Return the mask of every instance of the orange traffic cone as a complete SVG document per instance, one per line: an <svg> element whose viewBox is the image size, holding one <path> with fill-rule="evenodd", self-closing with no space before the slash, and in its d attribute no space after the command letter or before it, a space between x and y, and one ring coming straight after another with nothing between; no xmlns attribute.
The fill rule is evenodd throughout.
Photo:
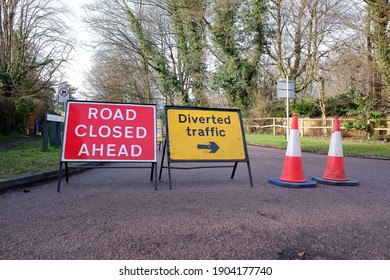
<svg viewBox="0 0 390 280"><path fill-rule="evenodd" d="M333 130L330 142L326 167L322 178L316 177L311 178L320 183L328 184L333 185L347 185L352 186L360 184L358 181L350 180L347 178L344 166L344 159L343 154L341 134L340 127L340 123L338 117L336 117L334 123Z"/></svg>
<svg viewBox="0 0 390 280"><path fill-rule="evenodd" d="M306 180L304 177L302 162L300 143L300 137L298 127L298 114L293 114L292 124L291 126L284 164L281 176L278 178L270 178L269 182L276 185L284 187L293 187L297 188L302 187L316 187L316 182L310 180Z"/></svg>

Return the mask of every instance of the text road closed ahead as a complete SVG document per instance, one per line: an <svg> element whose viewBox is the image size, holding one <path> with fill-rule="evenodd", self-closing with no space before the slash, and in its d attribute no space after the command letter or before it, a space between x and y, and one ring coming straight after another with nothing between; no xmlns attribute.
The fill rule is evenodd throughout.
<svg viewBox="0 0 390 280"><path fill-rule="evenodd" d="M121 161L156 162L156 109L154 105L121 104L117 103L81 102L72 101L67 103L67 108L64 137L64 145L62 153L62 161Z"/></svg>
<svg viewBox="0 0 390 280"><path fill-rule="evenodd" d="M247 160L247 155L244 135L242 127L242 122L240 112L236 110L201 109L193 108L183 109L180 107L166 107L167 124L169 143L169 156L171 160L206 161L243 161Z"/></svg>

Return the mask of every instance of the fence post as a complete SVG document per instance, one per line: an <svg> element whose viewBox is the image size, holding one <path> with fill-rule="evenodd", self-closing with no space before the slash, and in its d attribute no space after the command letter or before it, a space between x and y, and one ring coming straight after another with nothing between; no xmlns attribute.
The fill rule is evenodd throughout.
<svg viewBox="0 0 390 280"><path fill-rule="evenodd" d="M331 126L333 128L334 127L334 118L331 118ZM332 136L333 129L331 131L330 133L331 133ZM341 132L341 135L342 135L342 132ZM341 130L342 131L342 130Z"/></svg>
<svg viewBox="0 0 390 280"><path fill-rule="evenodd" d="M276 133L276 120L277 119L273 118L273 134L275 137Z"/></svg>
<svg viewBox="0 0 390 280"><path fill-rule="evenodd" d="M303 119L302 117L300 126L301 128L301 137L305 136L304 135L304 117Z"/></svg>

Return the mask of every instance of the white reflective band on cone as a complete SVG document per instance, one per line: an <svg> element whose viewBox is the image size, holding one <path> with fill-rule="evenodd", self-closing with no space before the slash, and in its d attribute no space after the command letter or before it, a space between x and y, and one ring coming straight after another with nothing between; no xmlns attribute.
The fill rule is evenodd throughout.
<svg viewBox="0 0 390 280"><path fill-rule="evenodd" d="M331 137L330 146L328 153L328 156L339 157L343 157L343 153L341 136L341 132L340 131L337 131L333 132Z"/></svg>
<svg viewBox="0 0 390 280"><path fill-rule="evenodd" d="M290 130L290 135L288 144L286 152L286 156L290 156L301 157L301 152L300 139L299 130L293 129Z"/></svg>

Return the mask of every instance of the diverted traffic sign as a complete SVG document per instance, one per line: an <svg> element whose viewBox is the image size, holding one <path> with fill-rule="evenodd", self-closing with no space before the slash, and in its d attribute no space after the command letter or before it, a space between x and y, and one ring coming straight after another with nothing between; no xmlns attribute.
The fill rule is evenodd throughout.
<svg viewBox="0 0 390 280"><path fill-rule="evenodd" d="M247 161L248 158L241 115L239 110L197 108L173 107L166 106L166 110L168 149L168 156L170 161Z"/></svg>
<svg viewBox="0 0 390 280"><path fill-rule="evenodd" d="M163 168L168 168L169 184L171 189L171 169L184 169L232 167L231 179L233 179L237 168L238 162L246 162L251 186L253 188L253 183L241 115L240 110L183 107L165 106L166 124L166 138L160 170L160 174L159 178L161 178ZM184 168L171 166L171 163L180 163L184 162L234 162L233 166L205 166ZM164 166L164 161L166 146L168 149L168 166Z"/></svg>
<svg viewBox="0 0 390 280"><path fill-rule="evenodd" d="M105 161L145 162L156 162L156 105L150 105L110 103L91 102L69 101L67 106L64 135L64 142L62 152L61 161Z"/></svg>

